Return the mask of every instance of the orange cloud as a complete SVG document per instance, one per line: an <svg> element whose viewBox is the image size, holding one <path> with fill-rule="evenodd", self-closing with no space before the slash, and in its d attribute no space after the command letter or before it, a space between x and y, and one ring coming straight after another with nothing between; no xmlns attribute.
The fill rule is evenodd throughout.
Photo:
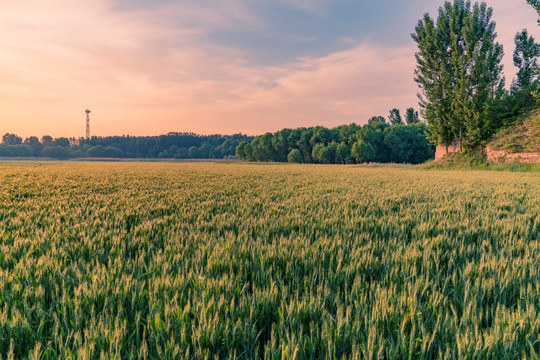
<svg viewBox="0 0 540 360"><path fill-rule="evenodd" d="M44 0L40 1L21 0L0 5L0 48L0 84L0 133L13 132L23 136L50 134L54 136L82 136L84 132L84 108L92 108L92 133L96 135L127 134L152 135L175 131L191 131L201 133L230 133L241 132L256 134L288 127L321 125L333 126L351 122L364 123L371 115L387 115L389 108L417 106L417 87L413 81L414 57L414 44L394 48L381 46L368 41L357 43L352 39L345 39L349 49L319 57L293 59L286 63L274 66L260 66L248 62L242 49L224 46L209 40L208 32L232 28L255 32L265 27L264 21L252 16L241 0L231 0L226 4L207 1L196 1L136 11L116 8L109 0L77 1ZM306 6L306 1L295 1L298 7Z"/></svg>

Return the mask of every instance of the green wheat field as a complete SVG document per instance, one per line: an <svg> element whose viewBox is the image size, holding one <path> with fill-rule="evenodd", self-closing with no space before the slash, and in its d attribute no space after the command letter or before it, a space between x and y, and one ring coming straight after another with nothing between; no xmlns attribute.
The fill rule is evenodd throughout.
<svg viewBox="0 0 540 360"><path fill-rule="evenodd" d="M5 359L208 359L475 359L535 359L540 355L540 176L536 173L425 171L412 168L304 165L177 163L4 162L0 164L0 358Z"/></svg>

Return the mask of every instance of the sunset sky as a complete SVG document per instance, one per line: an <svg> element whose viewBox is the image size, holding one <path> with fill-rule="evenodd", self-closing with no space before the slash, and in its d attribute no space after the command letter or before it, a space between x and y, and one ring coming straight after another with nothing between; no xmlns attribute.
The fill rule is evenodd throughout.
<svg viewBox="0 0 540 360"><path fill-rule="evenodd" d="M391 108L419 107L416 95L419 90L413 79L415 45L410 36L422 15L427 12L434 16L443 0L88 0L0 0L0 135L9 132L25 137L32 135L80 137L85 135L85 108L91 108L91 135L158 135L173 131L206 134L246 133L252 135L292 127L322 125L331 127L354 122L362 125L373 115L387 115ZM504 67L508 85L517 72L512 63L513 41L515 33L525 28L540 42L540 28L536 25L537 13L523 0L487 0L488 5L493 7L499 40L505 49Z"/></svg>

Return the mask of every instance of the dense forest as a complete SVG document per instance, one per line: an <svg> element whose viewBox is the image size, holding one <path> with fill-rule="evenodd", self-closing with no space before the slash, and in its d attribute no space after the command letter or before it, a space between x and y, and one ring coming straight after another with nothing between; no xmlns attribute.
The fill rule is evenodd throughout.
<svg viewBox="0 0 540 360"><path fill-rule="evenodd" d="M343 164L377 162L410 163L415 164L423 162L433 157L434 149L426 137L426 125L418 120L417 112L412 111L412 116L407 116L407 124L403 123L398 110L393 109L390 114L390 124L381 116L377 116L370 119L366 125L360 126L353 124L341 126L331 129L320 126L316 127L292 129L284 129L273 134L269 133L256 137L251 143L243 142L237 147L237 154L240 159L254 161L276 161L283 162L306 163Z"/></svg>
<svg viewBox="0 0 540 360"><path fill-rule="evenodd" d="M330 129L320 126L308 128L284 129L273 134L269 133L254 138L240 134L228 136L220 135L205 136L188 133L170 133L166 135L147 137L121 136L82 138L78 139L72 138L44 136L40 139L34 136L23 139L17 135L8 133L3 136L0 151L0 157L46 157L59 159L80 158L164 158L187 159L228 159L237 157L243 160L307 163L332 163L347 164L361 162L421 163L432 157L434 152L425 135L426 125L418 120L418 114L414 112L406 118L409 124L404 124L398 111L393 109L393 124L388 124L383 116L372 117L366 125L360 126L355 124L345 125Z"/></svg>
<svg viewBox="0 0 540 360"><path fill-rule="evenodd" d="M14 134L6 133L2 138L0 149L0 157L46 157L59 159L80 158L154 158L197 159L228 159L237 157L243 160L307 163L346 164L367 162L421 163L433 157L434 149L429 143L426 137L426 125L420 121L418 112L409 107L403 119L398 109L392 109L387 119L382 116L373 116L364 127L354 124L340 126L332 129L320 126L308 128L284 129L273 134L269 133L253 138L242 134L226 135L198 135L191 133L170 133L166 135L141 137L125 136L93 137L89 139L44 136L40 139L34 136L24 139Z"/></svg>
<svg viewBox="0 0 540 360"><path fill-rule="evenodd" d="M2 144L0 144L0 157L47 157L59 159L80 158L88 157L95 158L165 158L188 159L222 159L235 157L236 147L243 141L251 141L251 137L242 134L228 135L199 135L191 133L170 133L166 135L137 137L133 136L118 136L82 138L78 139L72 138L44 136L40 139L34 136L24 139L14 134L7 133L2 138Z"/></svg>

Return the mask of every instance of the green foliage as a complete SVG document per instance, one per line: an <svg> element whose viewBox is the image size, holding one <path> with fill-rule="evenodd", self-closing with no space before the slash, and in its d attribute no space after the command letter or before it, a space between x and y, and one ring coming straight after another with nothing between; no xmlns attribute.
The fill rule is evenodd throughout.
<svg viewBox="0 0 540 360"><path fill-rule="evenodd" d="M64 147L69 147L70 145L70 140L67 138L63 137L59 137L59 138L54 139L53 144L57 146Z"/></svg>
<svg viewBox="0 0 540 360"><path fill-rule="evenodd" d="M30 136L32 137L29 137L24 140L24 144L30 146L32 149L32 156L37 157L41 156L42 149L43 147L38 138L34 136Z"/></svg>
<svg viewBox="0 0 540 360"><path fill-rule="evenodd" d="M385 123L386 121L386 119L382 116L374 116L369 119L368 120L368 125L370 125L374 123L379 122Z"/></svg>
<svg viewBox="0 0 540 360"><path fill-rule="evenodd" d="M503 54L502 46L496 42L495 24L491 19L493 10L484 3L476 3L471 7L470 1L456 0L452 3L447 1L439 10L438 17L435 22L427 13L419 22L412 37L419 47L416 54L417 66L415 71L417 84L422 88L421 105L428 123L433 143L448 143L459 140L464 142L465 147L475 147L487 141L491 135L490 119L488 110L492 104L501 94L504 87L501 62Z"/></svg>
<svg viewBox="0 0 540 360"><path fill-rule="evenodd" d="M258 165L239 164L91 163L5 163L0 171L0 358L147 359L274 359L347 358L386 359L525 359L540 355L540 269L538 265L540 230L539 205L540 179L535 173L435 172L391 168Z"/></svg>
<svg viewBox="0 0 540 360"><path fill-rule="evenodd" d="M236 154L240 159L253 160L252 155L251 145L246 141L242 141L237 147L236 150Z"/></svg>
<svg viewBox="0 0 540 360"><path fill-rule="evenodd" d="M480 149L474 149L463 152L455 153L450 153L445 156L443 162L432 163L428 163L423 166L420 166L421 169L429 169L452 170L482 170L486 168L487 161L486 156Z"/></svg>
<svg viewBox="0 0 540 360"><path fill-rule="evenodd" d="M52 136L48 135L43 135L42 138L41 142L43 147L51 147L53 144L54 140Z"/></svg>
<svg viewBox="0 0 540 360"><path fill-rule="evenodd" d="M511 88L513 92L521 90L532 90L531 87L538 79L538 73L539 69L537 61L538 56L540 56L540 44L537 44L532 36L529 36L527 30L525 29L515 35L515 49L513 55L513 59L514 65L518 68L517 79L513 83Z"/></svg>
<svg viewBox="0 0 540 360"><path fill-rule="evenodd" d="M123 154L122 150L112 146L108 146L106 147L99 145L91 147L87 150L87 156L91 157L100 158L122 158Z"/></svg>
<svg viewBox="0 0 540 360"><path fill-rule="evenodd" d="M382 163L390 161L389 156L389 150L384 142L385 136L385 130L391 126L386 123L376 121L360 129L357 134L357 139L360 144L360 146L357 151L361 150L364 156L362 161L358 162L380 162Z"/></svg>
<svg viewBox="0 0 540 360"><path fill-rule="evenodd" d="M402 125L403 123L403 121L399 109L393 108L395 109L390 110L388 119L391 125Z"/></svg>
<svg viewBox="0 0 540 360"><path fill-rule="evenodd" d="M348 164L353 162L350 146L345 142L340 142L336 147L336 155L335 162L339 164Z"/></svg>
<svg viewBox="0 0 540 360"><path fill-rule="evenodd" d="M352 155L358 163L368 163L376 161L377 153L375 147L371 143L360 140L353 145L352 150Z"/></svg>
<svg viewBox="0 0 540 360"><path fill-rule="evenodd" d="M407 108L406 112L405 121L407 125L411 125L420 122L418 111L414 111L416 110L413 108Z"/></svg>
<svg viewBox="0 0 540 360"><path fill-rule="evenodd" d="M534 84L525 89L516 90L511 93L507 93L495 102L493 104L489 109L491 122L490 121L491 132L495 133L503 127L513 124L520 116L537 107L537 102L534 95L536 91L536 85Z"/></svg>
<svg viewBox="0 0 540 360"><path fill-rule="evenodd" d="M521 163L517 162L507 163L487 163L485 156L478 152L474 151L475 152L463 153L458 153L448 154L443 162L427 162L418 166L418 170L441 170L445 171L452 170L469 170L473 171L480 170L485 171L518 172L531 172L540 173L540 163Z"/></svg>
<svg viewBox="0 0 540 360"><path fill-rule="evenodd" d="M16 135L16 134L7 133L2 136L2 143L6 145L18 145L22 144L22 138Z"/></svg>
<svg viewBox="0 0 540 360"><path fill-rule="evenodd" d="M285 129L272 134L268 133L262 136L256 137L251 143L243 142L237 148L236 153L240 159L251 161L270 161L304 163L343 164L374 162L419 163L434 157L434 150L426 138L426 126L421 123L414 123L410 125L399 125L391 126L385 122L376 120L361 127L355 124L341 126L337 128L330 129L320 126L311 128Z"/></svg>
<svg viewBox="0 0 540 360"><path fill-rule="evenodd" d="M0 144L0 156L3 157L19 157L23 158L28 157L32 157L33 155L33 150L31 146L24 144L14 145L10 145Z"/></svg>
<svg viewBox="0 0 540 360"><path fill-rule="evenodd" d="M337 145L335 142L332 142L326 145L322 143L316 143L314 147L313 146L312 158L316 161L320 163L327 164L331 164L336 163L336 159Z"/></svg>
<svg viewBox="0 0 540 360"><path fill-rule="evenodd" d="M390 162L397 163L406 163L419 164L434 156L434 152L433 149L426 140L424 124L417 123L414 125L407 126L403 125L395 126L385 129L384 143L389 150Z"/></svg>
<svg viewBox="0 0 540 360"><path fill-rule="evenodd" d="M509 124L498 131L494 138L489 144L490 147L496 150L504 150L509 153L522 152L540 152L540 111L538 110L531 111L516 118L514 122Z"/></svg>
<svg viewBox="0 0 540 360"><path fill-rule="evenodd" d="M301 153L300 150L296 149L292 149L287 156L288 162L293 163L301 163L303 162L303 158Z"/></svg>
<svg viewBox="0 0 540 360"><path fill-rule="evenodd" d="M537 10L540 15L540 1L538 0L527 0L527 2Z"/></svg>
<svg viewBox="0 0 540 360"><path fill-rule="evenodd" d="M170 133L166 135L142 137L125 136L93 137L89 139L78 139L61 137L57 138L47 135L43 136L41 140L34 136L25 139L24 144L32 147L32 154L27 156L42 157L51 157L59 159L65 159L75 157L133 158L215 159L234 158L237 146L243 141L251 140L252 138L242 134L228 135L211 135L203 136L190 133ZM5 134L4 143L13 146L21 144L22 139L14 134ZM9 151L2 152L11 155L0 155L1 156L21 156L19 149L13 148Z"/></svg>
<svg viewBox="0 0 540 360"><path fill-rule="evenodd" d="M55 145L44 149L42 154L47 157L60 160L66 160L72 157L73 155L71 151L68 148L60 146Z"/></svg>

